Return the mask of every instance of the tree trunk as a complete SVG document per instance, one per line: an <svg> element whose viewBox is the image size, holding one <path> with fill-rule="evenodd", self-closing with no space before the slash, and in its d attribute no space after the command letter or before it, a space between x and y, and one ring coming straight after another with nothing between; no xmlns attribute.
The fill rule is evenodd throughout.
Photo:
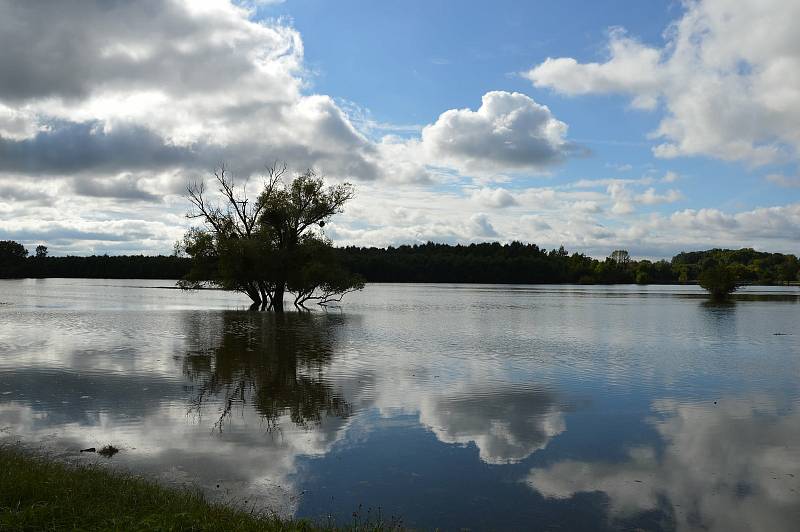
<svg viewBox="0 0 800 532"><path fill-rule="evenodd" d="M276 283L274 292L272 298L272 307L276 313L281 313L284 311L283 304L285 289L285 283L281 282Z"/></svg>
<svg viewBox="0 0 800 532"><path fill-rule="evenodd" d="M249 309L250 310L258 310L262 302L258 289L251 283L248 283L245 287L246 292L253 302Z"/></svg>
<svg viewBox="0 0 800 532"><path fill-rule="evenodd" d="M269 290L267 290L265 283L259 280L258 286L261 298L261 305L260 310L264 311L268 309L272 304L272 295Z"/></svg>

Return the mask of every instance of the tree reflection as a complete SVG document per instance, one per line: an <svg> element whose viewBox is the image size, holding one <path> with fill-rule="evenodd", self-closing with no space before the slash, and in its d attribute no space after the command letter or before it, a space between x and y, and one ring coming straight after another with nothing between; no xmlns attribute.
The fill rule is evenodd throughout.
<svg viewBox="0 0 800 532"><path fill-rule="evenodd" d="M198 385L190 409L199 416L209 404L219 405L219 416L214 426L221 432L237 406L244 408L249 405L273 428L277 427L279 419L287 414L294 424L304 427L319 424L325 416L348 417L352 407L325 381L324 372L334 351L336 340L336 329L343 316L293 314L279 315L236 312L189 314L189 336L199 345L188 353L184 361L184 373Z"/></svg>

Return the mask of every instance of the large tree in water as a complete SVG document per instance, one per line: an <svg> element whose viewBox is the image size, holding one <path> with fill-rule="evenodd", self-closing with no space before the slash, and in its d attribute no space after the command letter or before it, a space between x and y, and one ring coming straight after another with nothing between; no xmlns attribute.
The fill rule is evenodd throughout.
<svg viewBox="0 0 800 532"><path fill-rule="evenodd" d="M246 293L252 301L251 309L283 311L286 291L294 294L294 305L301 309L309 302L323 304L341 300L343 294L363 288L363 280L347 271L340 265L329 241L321 229L354 195L353 187L348 183L326 186L325 181L310 170L289 180L286 165L274 165L267 170L261 191L255 198L248 197L247 182L238 186L224 167L213 174L218 194L209 194L202 182L190 184L186 189L193 208L187 216L202 223L188 231L177 247L193 259L191 273L179 284L186 289L210 285Z"/></svg>

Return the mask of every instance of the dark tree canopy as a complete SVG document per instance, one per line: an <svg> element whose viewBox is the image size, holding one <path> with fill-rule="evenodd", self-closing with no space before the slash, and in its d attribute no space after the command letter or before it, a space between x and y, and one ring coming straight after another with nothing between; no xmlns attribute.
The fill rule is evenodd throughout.
<svg viewBox="0 0 800 532"><path fill-rule="evenodd" d="M246 293L252 301L251 309L283 311L284 293L294 293L294 304L299 308L312 301L322 305L341 300L343 294L363 288L363 280L358 276L350 274L341 264L322 228L353 196L353 187L347 183L329 186L312 169L288 181L285 165L267 168L260 193L253 199L249 198L246 183L238 187L224 167L214 174L221 202L212 201L201 182L188 186L188 197L194 208L188 217L200 220L203 224L188 231L178 248L192 259L192 269L181 284L184 288L194 288L207 284Z"/></svg>
<svg viewBox="0 0 800 532"><path fill-rule="evenodd" d="M701 271L698 277L698 282L700 286L708 291L713 299L720 300L725 299L736 290L737 290L741 283L734 267L722 264L719 264L708 267Z"/></svg>
<svg viewBox="0 0 800 532"><path fill-rule="evenodd" d="M28 252L26 248L21 244L14 241L5 240L7 241L0 241L0 278L5 277L17 277L22 269L23 269Z"/></svg>

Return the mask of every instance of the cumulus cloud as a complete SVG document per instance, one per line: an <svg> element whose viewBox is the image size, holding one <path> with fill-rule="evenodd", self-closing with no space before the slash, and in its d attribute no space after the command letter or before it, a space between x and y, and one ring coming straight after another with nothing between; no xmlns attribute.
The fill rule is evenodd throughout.
<svg viewBox="0 0 800 532"><path fill-rule="evenodd" d="M468 227L472 235L478 237L497 237L498 233L497 232L491 223L488 216L484 213L476 213L471 216L469 220Z"/></svg>
<svg viewBox="0 0 800 532"><path fill-rule="evenodd" d="M495 208L501 208L518 205L517 201L514 197L508 190L501 188L497 188L493 189L489 188L482 188L474 191L471 194L471 198L475 201L484 206Z"/></svg>
<svg viewBox="0 0 800 532"><path fill-rule="evenodd" d="M546 106L519 92L491 91L469 108L445 110L426 125L395 126L378 122L355 104L312 92L312 76L305 68L301 35L285 20L258 20L253 2L167 0L97 3L67 2L13 2L0 7L0 96L0 238L18 238L30 247L46 239L53 252L169 252L188 224L182 194L186 180L201 178L223 161L240 180L261 171L274 158L285 159L299 169L312 166L333 180L358 180L358 196L343 215L325 229L340 244L380 245L434 241L449 243L516 239L603 255L613 246L673 248L699 241L701 229L677 235L669 229L670 223L712 227L712 214L677 214L673 223L662 206L680 200L682 194L663 185L677 180L677 173L647 174L637 179L584 179L565 185L537 186L527 178L552 171L561 163L584 152L567 137L567 126ZM600 62L564 91L572 93L629 91L645 107L653 97L669 106L672 73L664 86L648 80L644 73L665 68L677 51L649 48L618 29L610 33L609 65ZM789 206L745 220L744 213L719 213L738 220L723 236L728 242L740 237L757 244L794 242L796 232L790 227L781 239L774 234L795 216ZM700 37L709 39L726 28L725 21ZM548 66L563 73L585 65ZM683 27L678 25L669 43L677 43ZM747 67L736 74L754 76L759 70ZM789 185L792 179L769 178L774 183ZM616 172L629 171L629 165L616 165ZM763 228L757 233L745 228L754 224ZM661 204L655 217L645 213ZM686 17L701 9L690 5ZM647 68L623 72L640 63Z"/></svg>
<svg viewBox="0 0 800 532"><path fill-rule="evenodd" d="M522 222L528 225L533 229L539 231L543 231L548 230L553 228L541 215L526 215L521 218Z"/></svg>
<svg viewBox="0 0 800 532"><path fill-rule="evenodd" d="M331 224L329 235L342 245L382 246L421 243L432 241L453 243L487 240L534 242L550 249L565 245L568 250L584 252L596 257L605 257L614 249L623 248L644 257L668 258L680 251L713 247L750 247L770 251L795 253L800 239L800 205L795 203L782 206L739 210L670 208L673 200L680 201L680 192L661 188L656 178L653 192L641 184L623 183L621 188L612 186L613 196L606 187L576 188L570 185L513 189L513 195L518 205L487 210L476 204L472 190L456 185L439 189L433 202L428 191L409 185L395 187L389 196L378 183L360 186L358 197L340 218ZM494 229L491 237L481 237L486 233L480 224L470 222L469 215L477 209ZM615 207L630 210L625 214L614 213Z"/></svg>
<svg viewBox="0 0 800 532"><path fill-rule="evenodd" d="M797 158L800 153L800 131L796 126L800 121L800 47L794 23L800 16L800 3L777 0L703 0L685 3L686 11L665 33L666 43L660 47L639 42L618 29L610 31L607 60L600 62L582 63L573 58L550 58L524 74L535 86L551 88L563 94L618 93L631 95L635 107L653 109L662 101L667 113L652 136L662 141L653 150L660 158L703 154L727 160L740 160L759 165L786 157Z"/></svg>
<svg viewBox="0 0 800 532"><path fill-rule="evenodd" d="M201 3L176 0L147 0L134 3L88 4L81 2L14 3L5 7L0 26L0 46L4 47L0 70L7 73L0 82L0 151L3 170L39 175L91 173L96 176L145 168L153 172L166 168L207 170L223 160L229 161L246 175L264 166L266 157L280 156L301 166L316 166L329 173L360 179L375 179L379 173L376 149L353 125L328 95L304 95L303 44L297 31L282 22L254 22L251 10L224 0Z"/></svg>
<svg viewBox="0 0 800 532"><path fill-rule="evenodd" d="M590 213L599 213L603 211L603 207L599 203L595 201L585 200L580 200L582 201L577 201L571 204L571 208L577 211L585 212Z"/></svg>
<svg viewBox="0 0 800 532"><path fill-rule="evenodd" d="M224 159L245 176L263 167L266 157L278 156L300 167L314 166L329 175L363 180L386 179L405 182L423 182L432 180L430 166L449 167L459 171L543 170L564 159L571 146L565 141L566 125L553 117L549 110L521 93L487 92L478 111L450 109L422 131L421 139L400 139L390 135L377 142L370 141L330 96L304 93L308 83L303 64L303 44L299 33L283 21L253 21L251 9L223 0L200 3L181 0L146 0L135 3L89 4L78 2L15 3L5 7L0 26L0 72L11 73L0 80L0 170L40 175L92 173L96 176L145 168L155 172L164 169L207 170Z"/></svg>
<svg viewBox="0 0 800 532"><path fill-rule="evenodd" d="M463 173L476 173L514 171L542 172L562 161L577 148L566 140L567 125L555 118L547 106L541 105L524 94L494 91L485 94L477 111L466 109L453 109L441 114L434 123L425 127L422 132L422 146L430 159L451 166Z"/></svg>
<svg viewBox="0 0 800 532"><path fill-rule="evenodd" d="M613 181L608 185L607 190L609 195L614 202L612 212L619 214L632 214L635 210L635 205L639 204L646 205L656 205L666 203L672 203L678 201L683 198L682 194L677 190L669 190L663 193L658 193L655 188L651 187L641 193L636 193L631 190L624 181Z"/></svg>
<svg viewBox="0 0 800 532"><path fill-rule="evenodd" d="M191 146L179 146L169 143L151 130L141 125L123 124L113 128L107 128L95 121L82 123L55 123L51 129L37 131L32 137L18 140L0 139L0 171L22 173L39 176L49 174L66 175L86 172L103 173L142 169L158 170L162 168L190 164L197 158L197 151Z"/></svg>
<svg viewBox="0 0 800 532"><path fill-rule="evenodd" d="M740 235L749 237L786 238L795 241L800 240L800 204L791 204L786 206L778 207L761 208L733 214L725 213L716 209L685 210L674 213L670 218L670 222L681 228L688 230L702 230L712 228L723 230L734 231Z"/></svg>
<svg viewBox="0 0 800 532"><path fill-rule="evenodd" d="M59 190L50 208L30 209L33 189L3 187L0 199L3 239L28 233L38 223L37 234L46 235L48 223L56 233L78 235L103 212L114 212L113 218L165 224L176 220L185 208L177 198L187 180L200 178L223 161L240 180L259 173L274 158L286 160L298 170L312 167L333 180L425 185L464 181L463 173L489 181L502 180L505 172L544 172L561 162L577 149L566 140L567 126L542 105L523 94L498 91L486 93L478 110L449 109L427 126L395 126L377 122L355 104L311 92L312 75L305 69L303 43L299 32L286 20L258 20L255 2L167 0L96 3L67 0L5 3L0 11L0 181L44 183L50 191ZM484 214L461 213L460 220L415 231L420 237L451 240L500 236ZM509 192L495 191L475 198L486 209L514 205ZM139 242L138 250L164 252L170 249L164 234ZM179 234L187 225L179 220L171 234ZM92 249L98 241L92 238L85 244ZM146 204L159 205L159 209L142 209ZM126 206L133 199L138 207Z"/></svg>
<svg viewBox="0 0 800 532"><path fill-rule="evenodd" d="M658 49L650 48L627 36L622 28L613 28L610 33L607 53L610 59L603 63L594 62L582 64L572 58L548 58L541 64L523 74L538 87L553 87L565 94L572 95L599 93L629 92L635 94L634 105L641 108L652 108L656 105L660 87L663 81L664 74L660 69L661 54Z"/></svg>

